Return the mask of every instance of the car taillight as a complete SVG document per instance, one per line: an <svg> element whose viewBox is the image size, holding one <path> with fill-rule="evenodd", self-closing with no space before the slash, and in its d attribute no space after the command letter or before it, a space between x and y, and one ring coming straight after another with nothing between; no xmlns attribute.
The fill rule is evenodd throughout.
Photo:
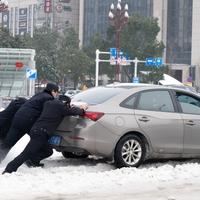
<svg viewBox="0 0 200 200"><path fill-rule="evenodd" d="M92 120L95 121L99 120L104 114L105 113L99 112L92 112L86 111L84 115L84 118L87 118Z"/></svg>

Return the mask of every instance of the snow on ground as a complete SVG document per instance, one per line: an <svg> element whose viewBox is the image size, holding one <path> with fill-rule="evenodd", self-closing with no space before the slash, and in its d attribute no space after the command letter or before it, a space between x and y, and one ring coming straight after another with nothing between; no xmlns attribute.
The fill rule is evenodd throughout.
<svg viewBox="0 0 200 200"><path fill-rule="evenodd" d="M0 200L72 200L126 200L195 200L199 200L200 190L200 161L198 160L154 162L147 163L138 168L127 168L117 169L112 165L107 163L102 159L89 158L80 160L76 159L65 159L59 152L54 152L53 156L48 159L44 160L45 166L44 168L29 168L24 165L21 166L16 173L0 175ZM29 139L28 136L24 136L11 151L0 166L0 174L4 169L5 165L24 148Z"/></svg>

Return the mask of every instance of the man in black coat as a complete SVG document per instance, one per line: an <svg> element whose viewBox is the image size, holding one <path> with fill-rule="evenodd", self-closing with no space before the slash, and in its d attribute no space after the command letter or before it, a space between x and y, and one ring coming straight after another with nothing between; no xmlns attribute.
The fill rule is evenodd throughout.
<svg viewBox="0 0 200 200"><path fill-rule="evenodd" d="M18 109L27 101L27 99L22 97L17 97L16 99L12 100L9 104L4 110L0 112L0 140L6 139L5 138L7 133L11 125L12 121L13 118Z"/></svg>
<svg viewBox="0 0 200 200"><path fill-rule="evenodd" d="M56 130L56 129L61 122L65 116L74 115L83 115L85 111L87 108L87 106L73 107L70 106L69 101L70 103L69 97L62 95L60 98L61 100L56 99L52 101L48 101L44 104L44 108L41 115L37 121L36 121L31 130L29 134L31 139L30 140L30 141L25 148L23 152L7 165L3 173L11 173L17 171L18 167L20 167L23 163L29 159L30 159L37 157L41 159L39 160L44 159L44 158L50 156L50 150L48 153L47 151L48 147L49 149L51 148L48 142L49 135L53 134ZM53 152L51 149L51 155ZM45 155L46 152L46 156Z"/></svg>
<svg viewBox="0 0 200 200"><path fill-rule="evenodd" d="M46 87L43 92L36 94L32 97L24 104L23 104L20 108L16 113L12 122L11 128L9 130L7 134L5 139L1 145L0 152L0 162L4 159L9 151L17 142L20 138L30 131L31 128L40 115L42 111L44 103L49 100L53 100L55 96L56 97L57 97L59 88L58 86L52 83L48 83Z"/></svg>

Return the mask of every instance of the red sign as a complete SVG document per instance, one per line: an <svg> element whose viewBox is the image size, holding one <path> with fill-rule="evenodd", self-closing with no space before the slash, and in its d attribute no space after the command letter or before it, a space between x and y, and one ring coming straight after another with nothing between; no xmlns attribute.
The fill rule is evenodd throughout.
<svg viewBox="0 0 200 200"><path fill-rule="evenodd" d="M45 0L44 9L45 14L46 13L50 13L52 9L52 0Z"/></svg>
<svg viewBox="0 0 200 200"><path fill-rule="evenodd" d="M15 63L16 69L21 69L24 65L21 61L18 61Z"/></svg>

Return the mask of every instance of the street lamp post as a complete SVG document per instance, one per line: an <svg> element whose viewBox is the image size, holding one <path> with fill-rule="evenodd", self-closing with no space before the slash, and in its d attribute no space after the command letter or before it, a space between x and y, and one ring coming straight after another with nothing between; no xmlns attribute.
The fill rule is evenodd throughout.
<svg viewBox="0 0 200 200"><path fill-rule="evenodd" d="M6 0L0 0L0 12L6 11L8 8L8 1Z"/></svg>
<svg viewBox="0 0 200 200"><path fill-rule="evenodd" d="M115 29L116 33L116 41L117 57L117 59L120 51L120 33L122 29L128 22L129 17L128 10L128 4L125 4L124 8L122 8L121 4L121 0L118 0L117 6L116 9L113 3L112 3L110 7L109 16L108 14L110 23ZM116 81L120 81L120 66L118 62L116 62L116 66L115 77Z"/></svg>

